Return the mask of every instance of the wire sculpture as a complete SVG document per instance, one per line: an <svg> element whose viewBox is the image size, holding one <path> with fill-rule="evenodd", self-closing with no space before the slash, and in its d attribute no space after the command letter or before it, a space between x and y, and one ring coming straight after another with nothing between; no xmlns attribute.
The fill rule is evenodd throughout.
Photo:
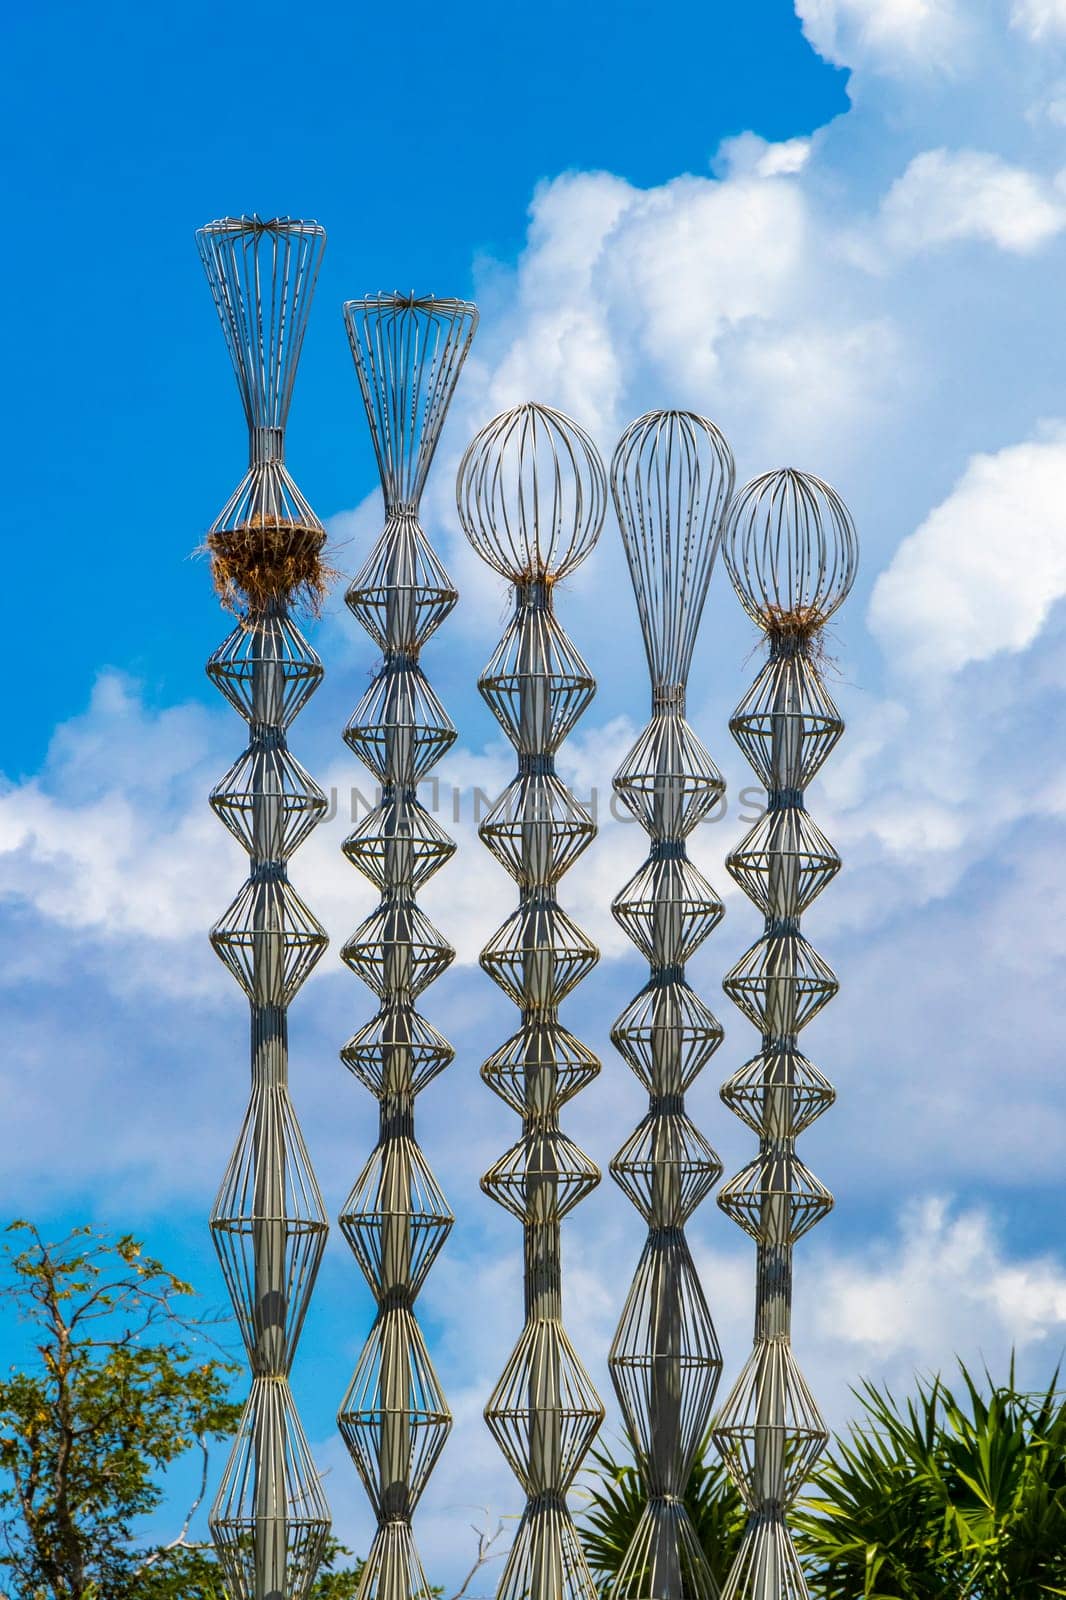
<svg viewBox="0 0 1066 1600"><path fill-rule="evenodd" d="M649 1094L649 1112L612 1162L611 1174L645 1220L649 1232L609 1355L611 1372L648 1502L610 1592L619 1600L713 1600L716 1585L684 1503L690 1466L709 1429L722 1360L716 1334L684 1233L685 1222L716 1185L722 1163L685 1113L684 1093L721 1043L721 1026L687 983L684 964L717 925L724 911L716 893L687 857L686 838L725 792L722 777L685 718L685 695L691 659L734 479L732 451L713 423L685 411L656 411L638 418L621 436L611 464L613 498L635 593L652 683L652 717L613 781L619 797L651 836L650 857L614 901L613 914L650 964L650 978L612 1030L612 1040Z"/></svg>
<svg viewBox="0 0 1066 1600"><path fill-rule="evenodd" d="M381 666L345 730L345 740L379 781L379 802L344 843L344 854L381 892L380 904L344 945L341 957L380 999L380 1011L343 1047L342 1060L380 1102L380 1138L345 1204L339 1223L378 1303L378 1313L338 1416L339 1427L372 1503L378 1525L361 1580L360 1600L425 1600L431 1592L412 1538L412 1514L450 1431L451 1417L412 1307L454 1219L414 1137L414 1097L451 1062L453 1048L415 1009L415 1000L447 967L455 954L416 904L416 893L456 848L418 798L418 785L455 739L454 728L422 673L420 650L454 606L458 594L418 523L419 503L450 400L476 330L476 306L456 300L381 294L345 303L344 316L382 483L386 520L380 540L346 594L347 604L383 652Z"/></svg>
<svg viewBox="0 0 1066 1600"><path fill-rule="evenodd" d="M721 1098L759 1137L759 1155L719 1192L718 1203L757 1243L755 1339L752 1353L714 1425L714 1440L748 1507L750 1521L724 1591L724 1600L806 1600L807 1589L787 1525L787 1514L829 1436L796 1362L791 1343L793 1245L833 1207L832 1195L796 1156L796 1138L834 1101L832 1085L798 1050L797 1035L838 990L836 978L800 932L801 916L839 869L840 859L805 810L805 789L843 733L843 723L821 680L820 631L853 587L858 542L849 513L833 490L813 476L784 469L755 479L741 491L731 511L722 549L741 604L764 631L769 658L729 724L735 739L767 791L767 810L726 861L730 874L765 916L765 933L724 979L724 989L762 1034L762 1050L725 1083Z"/></svg>
<svg viewBox="0 0 1066 1600"><path fill-rule="evenodd" d="M330 1528L329 1512L292 1399L288 1378L329 1224L288 1093L287 1006L327 945L324 931L289 883L287 862L327 809L325 796L288 749L287 730L320 681L323 667L288 613L293 596L321 593L323 529L284 468L284 433L295 374L326 236L316 222L250 217L220 219L197 231L197 241L239 384L249 429L250 469L208 533L218 591L240 613L237 625L208 662L208 676L249 726L249 746L211 794L212 808L250 855L249 880L211 932L212 945L250 999L252 1099L212 1212L212 1233L253 1373L251 1389L210 1521L219 1561L233 1600L305 1600L316 1576Z"/></svg>
<svg viewBox="0 0 1066 1600"><path fill-rule="evenodd" d="M490 421L470 443L458 471L457 500L461 525L478 555L515 586L515 615L478 686L518 754L518 774L481 824L480 837L519 885L519 905L482 952L481 965L522 1011L522 1026L483 1064L482 1077L522 1119L522 1138L483 1176L482 1189L523 1222L525 1326L485 1410L486 1422L526 1494L526 1503L499 1587L499 1600L593 1600L596 1592L565 1498L603 1418L603 1407L562 1325L560 1223L600 1180L597 1167L560 1128L559 1108L598 1074L599 1062L558 1020L559 1005L598 961L597 949L558 905L556 883L593 838L596 824L554 771L556 753L594 696L595 682L554 615L553 588L585 559L598 539L606 507L606 474L588 434L560 412L527 403Z"/></svg>

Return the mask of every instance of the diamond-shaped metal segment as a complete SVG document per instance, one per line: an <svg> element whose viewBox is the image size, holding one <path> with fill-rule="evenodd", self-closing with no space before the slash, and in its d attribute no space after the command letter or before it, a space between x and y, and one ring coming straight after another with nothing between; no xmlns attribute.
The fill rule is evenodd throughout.
<svg viewBox="0 0 1066 1600"><path fill-rule="evenodd" d="M349 861L384 892L387 886L407 885L416 893L455 851L456 845L409 790L391 789L384 794L380 804L367 814L344 842L342 848Z"/></svg>
<svg viewBox="0 0 1066 1600"><path fill-rule="evenodd" d="M598 949L549 895L526 898L490 940L481 955L480 965L519 1006L528 1010L556 1007L598 962Z"/></svg>
<svg viewBox="0 0 1066 1600"><path fill-rule="evenodd" d="M836 1098L835 1091L827 1079L805 1056L794 1050L778 1050L755 1056L743 1065L721 1088L721 1098L755 1133L778 1138L794 1138L810 1125Z"/></svg>
<svg viewBox="0 0 1066 1600"><path fill-rule="evenodd" d="M286 1087L256 1087L211 1214L212 1236L254 1373L279 1375L289 1370L329 1231L326 1212Z"/></svg>
<svg viewBox="0 0 1066 1600"><path fill-rule="evenodd" d="M430 466L447 410L477 325L478 310L470 301L382 292L344 303L345 322L388 508L417 505Z"/></svg>
<svg viewBox="0 0 1066 1600"><path fill-rule="evenodd" d="M609 1362L612 1378L649 1494L684 1494L691 1461L709 1429L722 1362L721 1353L699 1280L682 1233L650 1235L643 1251L610 1352Z"/></svg>
<svg viewBox="0 0 1066 1600"><path fill-rule="evenodd" d="M797 918L809 907L841 867L840 858L805 810L790 806L765 812L752 830L726 859L726 868L745 893L765 915L786 918Z"/></svg>
<svg viewBox="0 0 1066 1600"><path fill-rule="evenodd" d="M837 992L839 983L830 969L801 933L771 934L756 942L722 981L724 990L761 1032L774 1038L784 1038L799 1032Z"/></svg>
<svg viewBox="0 0 1066 1600"><path fill-rule="evenodd" d="M730 721L730 731L766 789L805 789L841 737L844 725L837 709L827 693L815 666L803 655L795 655L769 659Z"/></svg>
<svg viewBox="0 0 1066 1600"><path fill-rule="evenodd" d="M364 566L350 584L345 597L347 605L381 649L415 655L452 610L458 597L456 588L421 529L414 512L389 514L384 530Z"/></svg>
<svg viewBox="0 0 1066 1600"><path fill-rule="evenodd" d="M294 547L317 534L319 549L325 542L326 536L324 528L280 459L274 457L252 464L212 525L208 536L233 532L249 535L263 534L265 550L275 559L285 553L287 536Z"/></svg>
<svg viewBox="0 0 1066 1600"><path fill-rule="evenodd" d="M331 1524L330 1513L285 1379L257 1377L253 1384L209 1523L220 1567L233 1600L262 1600L262 1596L284 1596L286 1600L307 1600L323 1556Z"/></svg>
<svg viewBox="0 0 1066 1600"><path fill-rule="evenodd" d="M588 811L570 793L554 772L518 774L493 806L479 828L479 836L516 881L526 886L554 884L572 865L596 834L596 825Z"/></svg>
<svg viewBox="0 0 1066 1600"><path fill-rule="evenodd" d="M526 1325L484 1412L488 1427L527 1495L534 1496L554 1491L562 1495L571 1484L603 1420L604 1409L560 1322L539 1317Z"/></svg>
<svg viewBox="0 0 1066 1600"><path fill-rule="evenodd" d="M746 1504L754 1511L771 1503L785 1507L794 1501L829 1439L828 1433L786 1339L759 1340L714 1423L713 1440Z"/></svg>
<svg viewBox="0 0 1066 1600"><path fill-rule="evenodd" d="M324 930L287 880L272 876L250 879L210 933L212 946L252 1001L257 1004L288 1005L324 951L328 941Z"/></svg>
<svg viewBox="0 0 1066 1600"><path fill-rule="evenodd" d="M718 1600L718 1588L683 1500L675 1497L653 1498L643 1510L625 1556L608 1592L612 1600L661 1600L662 1595L677 1595L682 1600Z"/></svg>
<svg viewBox="0 0 1066 1600"><path fill-rule="evenodd" d="M787 1143L770 1145L720 1189L717 1199L718 1206L759 1243L793 1244L833 1209L833 1195L799 1159Z"/></svg>
<svg viewBox="0 0 1066 1600"><path fill-rule="evenodd" d="M658 838L682 839L712 810L724 792L724 780L701 741L677 710L666 710L654 716L624 760L613 781L619 797L648 833Z"/></svg>
<svg viewBox="0 0 1066 1600"><path fill-rule="evenodd" d="M338 1415L338 1425L377 1516L409 1518L444 1445L452 1421L416 1319L407 1308L392 1308L382 1313L374 1325Z"/></svg>
<svg viewBox="0 0 1066 1600"><path fill-rule="evenodd" d="M406 787L414 785L430 770L456 739L456 729L417 664L402 658L386 663L363 696L344 732L344 741L382 783Z"/></svg>
<svg viewBox="0 0 1066 1600"><path fill-rule="evenodd" d="M557 1110L596 1077L602 1069L598 1058L553 1018L532 1019L490 1056L481 1069L481 1077L495 1093L521 1116L545 1117L553 1105Z"/></svg>
<svg viewBox="0 0 1066 1600"><path fill-rule="evenodd" d="M340 1053L342 1061L371 1092L380 1098L387 1093L417 1093L451 1063L454 1049L437 1030L407 1004L387 1005L349 1040Z"/></svg>
<svg viewBox="0 0 1066 1600"><path fill-rule="evenodd" d="M392 1289L403 1289L412 1303L455 1221L422 1153L412 1137L390 1137L375 1148L346 1201L339 1219L339 1225L378 1300L383 1300Z"/></svg>
<svg viewBox="0 0 1066 1600"><path fill-rule="evenodd" d="M251 746L235 763L211 793L210 804L227 828L249 853L261 860L285 861L307 837L328 808L325 794L286 747L271 742Z"/></svg>
<svg viewBox="0 0 1066 1600"><path fill-rule="evenodd" d="M294 623L285 613L271 609L266 616L240 621L207 662L207 675L238 713L249 722L276 723L287 729L318 686L324 671L320 660Z"/></svg>
<svg viewBox="0 0 1066 1600"><path fill-rule="evenodd" d="M713 1189L723 1167L712 1147L683 1112L650 1111L610 1163L611 1175L647 1223L662 1227L681 1227Z"/></svg>
<svg viewBox="0 0 1066 1600"><path fill-rule="evenodd" d="M752 1516L745 1530L739 1550L721 1592L721 1600L765 1600L768 1595L776 1600L809 1600L809 1593L798 1557L780 1509L769 1509Z"/></svg>
<svg viewBox="0 0 1066 1600"><path fill-rule="evenodd" d="M598 1167L574 1142L556 1127L540 1128L534 1127L490 1168L481 1181L483 1191L521 1220L530 1223L558 1223L599 1184L601 1175Z"/></svg>
<svg viewBox="0 0 1066 1600"><path fill-rule="evenodd" d="M652 856L616 897L611 908L616 919L648 962L657 967L682 966L721 920L725 908L706 879L684 855Z"/></svg>
<svg viewBox="0 0 1066 1600"><path fill-rule="evenodd" d="M429 1583L414 1545L411 1525L405 1521L392 1520L379 1524L363 1566L358 1589L360 1600L433 1600L434 1592Z"/></svg>
<svg viewBox="0 0 1066 1600"><path fill-rule="evenodd" d="M724 1031L712 1012L683 980L675 979L665 983L651 982L627 1006L612 1029L610 1038L649 1093L685 1092L721 1043Z"/></svg>
<svg viewBox="0 0 1066 1600"><path fill-rule="evenodd" d="M595 693L595 679L549 608L521 605L479 681L480 692L520 755L553 755L581 717Z"/></svg>
<svg viewBox="0 0 1066 1600"><path fill-rule="evenodd" d="M382 1000L389 994L417 995L445 971L454 958L454 949L446 942L411 897L405 895L386 898L350 937L341 950L341 958Z"/></svg>
<svg viewBox="0 0 1066 1600"><path fill-rule="evenodd" d="M528 1504L522 1515L497 1592L496 1600L531 1600L537 1596L550 1596L552 1600L597 1600L598 1592L564 1499L560 1496L543 1496Z"/></svg>

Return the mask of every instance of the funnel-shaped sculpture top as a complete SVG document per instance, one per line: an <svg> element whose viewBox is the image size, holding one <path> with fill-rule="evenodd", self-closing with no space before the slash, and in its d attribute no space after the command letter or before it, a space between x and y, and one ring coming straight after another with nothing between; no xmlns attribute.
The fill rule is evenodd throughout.
<svg viewBox="0 0 1066 1600"><path fill-rule="evenodd" d="M417 507L440 435L444 418L479 321L475 304L459 300L384 293L345 302L344 317L378 463L388 513Z"/></svg>
<svg viewBox="0 0 1066 1600"><path fill-rule="evenodd" d="M528 402L491 420L472 440L461 462L457 482L457 505L461 525L477 553L498 572L516 584L558 580L574 570L596 546L606 510L606 473L593 441L579 425L559 411Z"/></svg>
<svg viewBox="0 0 1066 1600"><path fill-rule="evenodd" d="M325 230L318 222L283 218L264 220L255 215L217 220L196 231L197 242L236 373L251 436L253 461L282 455L281 433L284 429L309 311L325 245Z"/></svg>
<svg viewBox="0 0 1066 1600"><path fill-rule="evenodd" d="M685 411L665 410L648 412L626 428L617 445L611 464L611 487L634 589L654 688L685 686L692 654L734 480L734 460L729 445L717 427L707 419Z"/></svg>
<svg viewBox="0 0 1066 1600"><path fill-rule="evenodd" d="M857 571L858 547L856 530L849 511L835 491L818 477L791 469L780 469L755 478L741 490L730 512L722 550L736 593L748 614L772 636L807 637L825 623L850 592Z"/></svg>

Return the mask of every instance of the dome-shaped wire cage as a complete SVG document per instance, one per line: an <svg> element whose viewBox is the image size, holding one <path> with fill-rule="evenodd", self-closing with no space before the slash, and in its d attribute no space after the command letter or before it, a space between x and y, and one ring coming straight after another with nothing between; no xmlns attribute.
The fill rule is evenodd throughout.
<svg viewBox="0 0 1066 1600"><path fill-rule="evenodd" d="M606 474L597 449L585 429L558 410L528 402L491 420L472 440L463 457L457 479L457 508L462 529L481 558L506 578L515 583L556 582L567 576L588 556L598 540L606 508Z"/></svg>
<svg viewBox="0 0 1066 1600"><path fill-rule="evenodd" d="M782 468L757 477L741 488L731 508L723 542L723 555L739 600L750 616L771 635L808 635L824 625L850 593L857 572L858 540L852 517L837 492L815 475Z"/></svg>
<svg viewBox="0 0 1066 1600"><path fill-rule="evenodd" d="M626 427L616 447L611 464L611 488L623 544L631 573L654 689L686 682L715 560L722 536L722 524L733 490L735 470L732 451L718 427L708 419L687 411L668 410L648 412Z"/></svg>

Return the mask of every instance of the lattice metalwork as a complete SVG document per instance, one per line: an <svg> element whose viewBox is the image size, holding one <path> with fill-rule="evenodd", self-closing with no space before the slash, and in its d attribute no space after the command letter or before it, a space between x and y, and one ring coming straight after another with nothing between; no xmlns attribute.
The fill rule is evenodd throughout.
<svg viewBox="0 0 1066 1600"><path fill-rule="evenodd" d="M841 865L835 851L806 813L804 790L838 740L844 726L820 679L820 631L846 597L855 577L858 544L850 515L834 491L813 476L786 470L756 478L739 493L729 516L723 549L740 602L765 632L769 658L730 723L734 736L767 790L767 811L727 860L728 871L765 916L765 933L725 978L724 989L762 1034L762 1050L723 1085L722 1098L759 1137L759 1154L719 1192L718 1203L757 1243L755 1340L751 1356L715 1421L713 1438L751 1513L744 1538L724 1591L724 1600L806 1600L807 1590L787 1526L787 1514L829 1436L799 1369L791 1345L792 1246L832 1208L832 1195L796 1156L796 1138L835 1098L829 1082L799 1051L796 1036L838 989L835 977L800 932L800 917Z"/></svg>
<svg viewBox="0 0 1066 1600"><path fill-rule="evenodd" d="M594 1600L595 1590L565 1499L603 1417L603 1407L562 1326L560 1220L599 1182L599 1170L560 1129L559 1108L599 1071L599 1062L558 1021L558 1006L599 959L595 947L557 904L556 883L595 834L594 822L555 773L555 754L594 694L594 680L554 617L553 586L587 556L598 538L606 507L606 473L594 446L582 429L555 410L528 403L494 419L470 443L459 469L457 495L461 525L480 556L515 586L515 617L480 682L480 690L518 753L518 776L481 827L481 837L519 885L519 907L486 946L481 964L522 1010L522 1028L483 1065L485 1082L522 1117L522 1137L484 1176L482 1188L522 1221L524 1234L525 1327L486 1408L486 1421L526 1494L526 1504L499 1588L500 1600Z"/></svg>
<svg viewBox="0 0 1066 1600"><path fill-rule="evenodd" d="M719 1344L684 1233L685 1223L714 1187L722 1168L717 1156L686 1115L683 1094L721 1041L721 1029L687 984L684 965L721 919L723 905L687 855L686 837L724 793L722 777L685 719L685 696L690 664L734 478L732 451L714 424L688 412L660 411L644 415L623 432L612 461L612 491L637 603L651 677L652 719L615 777L615 790L651 836L649 859L614 901L614 915L650 965L649 981L616 1024L611 1038L649 1092L649 1112L611 1164L611 1173L648 1225L647 1238L610 1352L610 1369L648 1501L611 1591L618 1600L712 1600L716 1586L682 1499L692 1461L709 1428L721 1366Z"/></svg>
<svg viewBox="0 0 1066 1600"><path fill-rule="evenodd" d="M197 241L238 380L249 429L251 467L208 534L219 592L240 611L238 624L207 664L210 678L249 725L249 747L215 788L210 804L251 858L249 879L211 934L212 943L250 1001L252 1090L249 1108L212 1212L211 1229L253 1373L251 1391L210 1521L219 1561L234 1600L304 1600L314 1582L330 1526L329 1513L289 1390L288 1375L328 1231L325 1211L292 1105L288 1085L287 1007L326 946L326 934L288 881L288 859L326 810L326 797L287 748L287 729L322 677L321 664L288 613L294 593L317 592L323 530L284 467L284 429L325 234L316 222L242 217L213 222L198 232Z"/></svg>
<svg viewBox="0 0 1066 1600"><path fill-rule="evenodd" d="M457 592L419 525L419 503L450 400L477 327L477 308L462 301L381 294L345 303L344 316L383 488L386 527L349 589L346 602L383 652L380 667L345 731L345 740L380 782L379 803L344 843L344 854L381 892L380 904L344 945L342 958L380 1000L379 1013L344 1046L341 1059L380 1101L380 1138L346 1202L339 1223L378 1303L378 1314L339 1412L338 1424L375 1511L378 1526L361 1579L360 1600L425 1600L431 1591L412 1539L412 1515L450 1430L451 1418L412 1306L452 1226L453 1217L414 1137L414 1097L452 1060L452 1048L415 1009L415 999L447 968L455 953L416 904L417 891L453 854L454 845L420 801L418 785L455 739L455 730L421 671L419 651L454 606Z"/></svg>

